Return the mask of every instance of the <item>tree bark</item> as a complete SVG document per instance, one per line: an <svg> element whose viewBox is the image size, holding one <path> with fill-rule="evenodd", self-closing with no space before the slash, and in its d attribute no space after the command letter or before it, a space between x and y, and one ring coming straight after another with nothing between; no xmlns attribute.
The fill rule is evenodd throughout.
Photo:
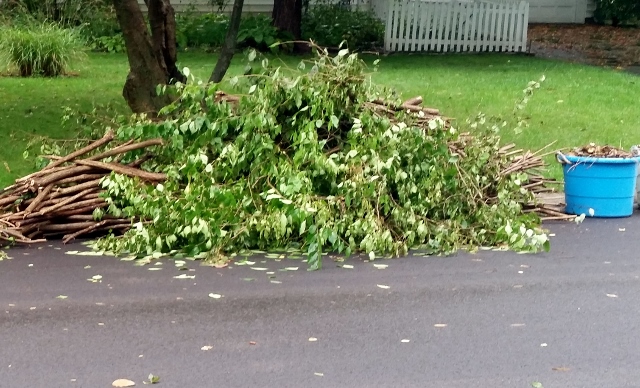
<svg viewBox="0 0 640 388"><path fill-rule="evenodd" d="M148 7L148 15L151 28L151 37L154 50L159 63L169 78L169 83L173 83L177 81L185 83L186 78L178 69L176 65L177 58L176 29L175 12L168 0L145 0Z"/></svg>
<svg viewBox="0 0 640 388"><path fill-rule="evenodd" d="M238 31L240 26L241 19L244 0L234 0L233 8L223 47L222 47L220 56L217 61L214 69L209 80L210 82L219 83L223 78L230 65L232 59L234 55L236 47Z"/></svg>
<svg viewBox="0 0 640 388"><path fill-rule="evenodd" d="M112 0L117 18L123 32L130 69L123 90L123 96L134 113L144 113L154 116L164 106L172 102L167 95L158 96L156 92L156 86L169 84L171 80L184 79L175 66L176 55L175 40L175 20L173 10L168 0L149 0L150 20L154 34L153 45L142 12L136 0Z"/></svg>
<svg viewBox="0 0 640 388"><path fill-rule="evenodd" d="M295 40L299 40L301 36L302 4L302 0L274 0L273 11L272 13L273 25L280 30L286 32L290 33Z"/></svg>
<svg viewBox="0 0 640 388"><path fill-rule="evenodd" d="M309 45L298 41L301 39L301 26L302 18L303 0L274 0L272 16L273 24L279 30L290 34L292 38L296 41L294 44L294 52L302 53L303 52L308 52L310 49Z"/></svg>

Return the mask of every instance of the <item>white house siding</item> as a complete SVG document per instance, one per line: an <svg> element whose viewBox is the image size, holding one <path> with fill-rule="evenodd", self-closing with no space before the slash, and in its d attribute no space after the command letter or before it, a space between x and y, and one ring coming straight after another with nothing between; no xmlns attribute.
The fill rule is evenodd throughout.
<svg viewBox="0 0 640 388"><path fill-rule="evenodd" d="M595 9L595 0L529 0L530 7L529 10L529 23L584 23L586 18L592 17Z"/></svg>
<svg viewBox="0 0 640 388"><path fill-rule="evenodd" d="M529 0L530 5L529 18L529 23L584 23L586 18L592 17L596 6L595 0ZM171 2L177 12L181 12L190 9L194 9L200 12L215 12L216 8L211 6L209 0L172 0ZM273 0L245 0L244 9L245 13L271 13L273 5ZM359 3L371 3L371 8L377 15L382 16L386 14L385 4L387 0L352 0L352 2ZM232 1L228 0L225 11L230 12ZM139 3L144 7L144 0L139 0Z"/></svg>

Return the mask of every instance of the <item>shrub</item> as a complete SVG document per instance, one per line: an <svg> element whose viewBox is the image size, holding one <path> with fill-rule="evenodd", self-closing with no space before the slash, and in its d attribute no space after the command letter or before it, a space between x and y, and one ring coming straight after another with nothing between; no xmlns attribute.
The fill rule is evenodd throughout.
<svg viewBox="0 0 640 388"><path fill-rule="evenodd" d="M27 15L34 20L55 22L67 27L76 27L88 22L98 20L97 16L100 10L110 6L111 0L66 0L62 1L58 0L5 0L0 3L0 8L3 12L8 14L13 17L20 15Z"/></svg>
<svg viewBox="0 0 640 388"><path fill-rule="evenodd" d="M280 41L290 41L294 37L285 35L285 33L280 31L272 25L272 18L264 15L250 15L242 19L237 37L238 43L241 47L252 47L261 51L265 51L274 49L276 48L271 46ZM284 46L278 46L279 49Z"/></svg>
<svg viewBox="0 0 640 388"><path fill-rule="evenodd" d="M94 38L90 38L89 46L92 50L97 51L112 53L120 53L126 51L126 47L123 34L118 32L117 34L108 36L99 36Z"/></svg>
<svg viewBox="0 0 640 388"><path fill-rule="evenodd" d="M0 36L0 67L10 70L14 69L23 77L38 75L49 77L57 76L66 73L73 62L82 58L84 46L83 42L77 29L62 28L52 23L36 23L30 25L11 27L3 27Z"/></svg>
<svg viewBox="0 0 640 388"><path fill-rule="evenodd" d="M637 0L596 0L596 10L594 13L594 17L598 22L603 23L610 21L615 26L632 22L638 22L640 19L640 2Z"/></svg>
<svg viewBox="0 0 640 388"><path fill-rule="evenodd" d="M190 47L203 48L220 48L224 42L229 22L228 16L220 14L200 14L189 12L176 16L177 30L177 43L182 48ZM287 40L291 37L285 36L272 26L271 18L264 15L249 15L242 18L237 39L239 47L252 47L262 51L269 50L274 43L283 40Z"/></svg>
<svg viewBox="0 0 640 388"><path fill-rule="evenodd" d="M302 33L305 40L312 39L321 46L332 47L337 47L345 40L350 50L355 50L371 49L383 46L384 40L384 23L377 18L371 11L352 10L347 6L325 3L312 6L303 17L302 26Z"/></svg>
<svg viewBox="0 0 640 388"><path fill-rule="evenodd" d="M228 24L228 17L220 14L202 14L187 12L176 15L176 37L178 46L182 48L191 47L221 47L224 41Z"/></svg>

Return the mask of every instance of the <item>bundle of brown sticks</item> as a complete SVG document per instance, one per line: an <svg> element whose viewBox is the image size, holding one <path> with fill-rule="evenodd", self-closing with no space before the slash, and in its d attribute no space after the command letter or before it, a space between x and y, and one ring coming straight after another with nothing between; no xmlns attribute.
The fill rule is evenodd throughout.
<svg viewBox="0 0 640 388"><path fill-rule="evenodd" d="M107 207L107 203L99 196L102 191L100 184L101 179L113 172L142 179L148 182L159 182L165 180L165 174L143 171L140 167L151 155L146 155L128 164L118 163L127 152L164 144L160 138L139 142L129 141L86 158L80 158L93 152L114 140L113 131L108 131L102 138L64 157L47 156L53 161L41 170L16 180L14 184L4 189L0 194L0 243L5 242L31 243L44 241L48 237L62 237L65 243L83 235L109 231L125 231L131 226L132 220L105 215L98 220L94 219L94 210ZM111 157L111 162L102 161Z"/></svg>

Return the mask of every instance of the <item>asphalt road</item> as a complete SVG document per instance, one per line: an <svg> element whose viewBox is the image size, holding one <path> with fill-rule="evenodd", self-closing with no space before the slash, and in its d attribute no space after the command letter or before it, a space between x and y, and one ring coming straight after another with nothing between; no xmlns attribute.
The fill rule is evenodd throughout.
<svg viewBox="0 0 640 388"><path fill-rule="evenodd" d="M328 261L322 271L309 273L298 260L256 262L253 267L268 268L269 272L243 267L218 269L187 263L194 271L178 271L170 260L159 266L138 267L114 258L64 254L70 250L85 250L84 246L47 245L9 250L12 260L0 261L0 388L110 387L117 378L129 378L140 386L150 373L160 377L159 387L364 387L530 387L532 382L540 382L546 388L588 387L593 388L640 387L640 224L637 216L616 220L587 220L581 225L558 223L547 225L554 234L551 253L528 255L489 251L444 258L414 257L376 262L389 265L382 270L363 260L351 259L352 269L340 268ZM179 274L195 275L194 279L175 279ZM93 275L102 275L101 283L88 281ZM278 271L296 265L298 270ZM217 300L210 293L223 295Z"/></svg>

